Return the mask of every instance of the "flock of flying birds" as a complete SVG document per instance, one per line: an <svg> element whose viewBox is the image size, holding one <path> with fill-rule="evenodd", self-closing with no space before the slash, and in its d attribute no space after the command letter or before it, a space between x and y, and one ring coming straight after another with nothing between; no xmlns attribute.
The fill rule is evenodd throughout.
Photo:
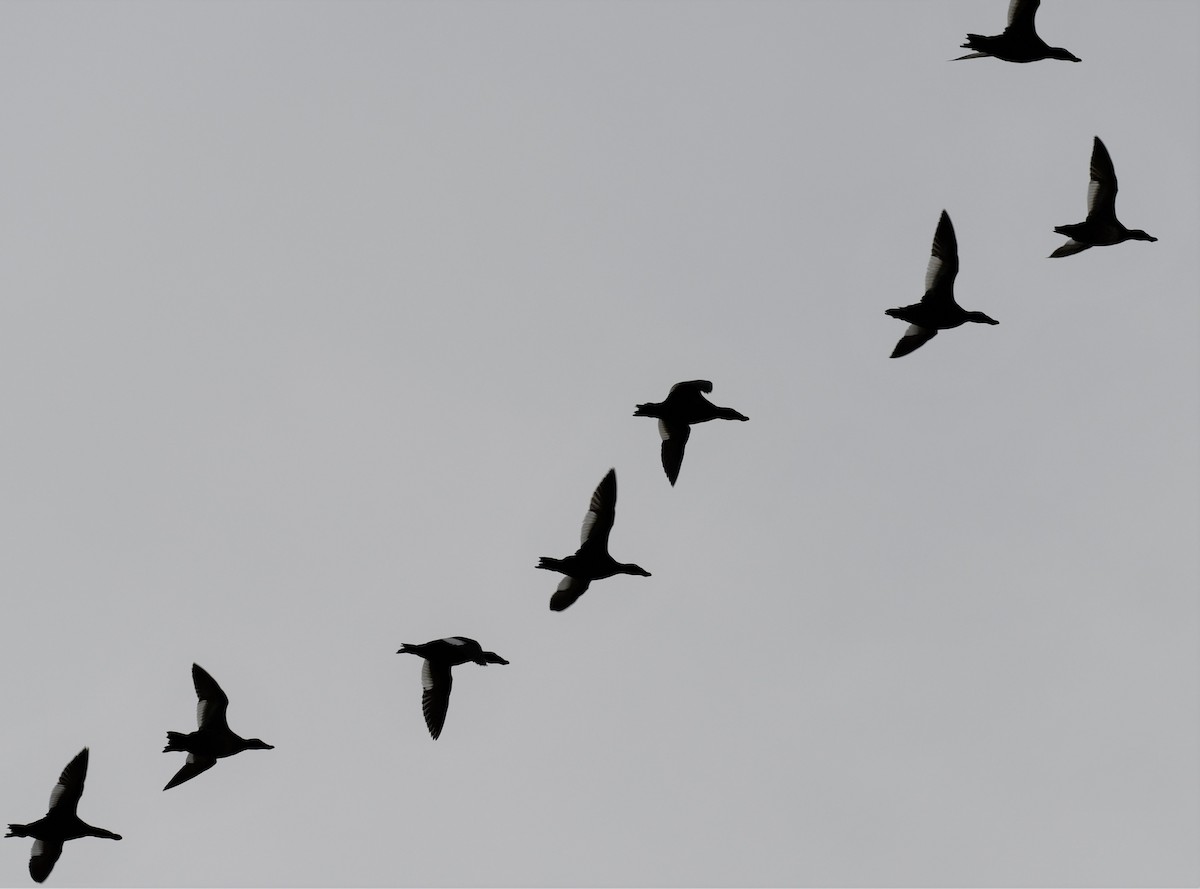
<svg viewBox="0 0 1200 889"><path fill-rule="evenodd" d="M635 564L617 562L608 552L608 539L614 522L617 491L615 469L610 469L593 492L582 526L580 546L574 554L560 559L542 556L536 567L565 575L550 600L550 610L561 611L574 604L593 582L619 574L650 576L650 572ZM953 284L958 268L957 241L949 215L943 210L936 230L922 299L916 304L886 310L886 314L910 323L890 357L901 357L916 350L942 330L955 328L967 322L999 323L982 312L963 310L954 299ZM27 824L9 823L7 837L33 837L29 873L39 884L48 878L67 840L90 836L120 840L121 835L88 824L76 815L89 763L89 751L86 747L67 764L52 791L46 816ZM176 787L213 767L217 760L248 750L274 748L260 739L243 739L229 728L226 717L228 698L217 683L199 664L192 664L192 678L197 697L197 730L191 733L169 732L163 752L187 752L187 760L163 789ZM1054 227L1069 240L1050 254L1052 258L1069 256L1093 247L1114 245L1129 240L1157 241L1144 231L1126 228L1115 216L1117 181L1109 153L1098 136L1093 141L1086 217L1083 222ZM709 380L677 382L663 402L638 404L634 415L657 418L660 433L662 465L671 485L676 484L692 425L715 419L749 420L736 410L712 404L704 395L713 391ZM452 683L451 667L471 662L483 665L510 663L494 652L486 651L473 639L455 636L419 644L405 644L397 651L422 657L422 711L431 738L438 739L444 726ZM969 34L963 47L974 51L955 60L989 57L1020 64L1049 59L1082 61L1066 49L1048 46L1035 31L1034 19L1041 0L1010 0L1007 27L996 36Z"/></svg>

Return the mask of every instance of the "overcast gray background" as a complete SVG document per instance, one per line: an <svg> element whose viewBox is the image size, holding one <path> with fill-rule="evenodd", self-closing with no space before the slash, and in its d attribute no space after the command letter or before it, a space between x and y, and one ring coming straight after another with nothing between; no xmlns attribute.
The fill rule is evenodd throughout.
<svg viewBox="0 0 1200 889"><path fill-rule="evenodd" d="M84 744L93 749L81 816L126 838L70 842L50 881L54 885L1196 884L1200 877L1198 786L1198 114L1200 4L1047 0L1037 26L1084 63L952 62L966 33L1002 30L1005 0L809 3L2 3L0 8L0 564L5 592L0 619L0 818L37 819L60 770ZM654 573L602 581L565 614L546 607L559 576L533 569L539 556L572 553L591 491L611 465L620 479L612 553ZM883 310L919 300L934 229L944 207L958 229L960 302L1000 320L947 332L904 360L887 359L905 326ZM231 727L278 749L243 753L177 790L160 792L184 757L159 753L167 731L194 729L193 660L229 693ZM1158 237L1051 261L1055 226L1083 219L1092 136L1105 139L1120 179L1119 218ZM631 412L694 377L714 380L713 399L752 418L697 428L675 490L663 478L655 423ZM420 715L419 662L395 649L453 633L475 637L512 665L459 668L445 733L431 742ZM1 840L0 883L26 885L29 840Z"/></svg>

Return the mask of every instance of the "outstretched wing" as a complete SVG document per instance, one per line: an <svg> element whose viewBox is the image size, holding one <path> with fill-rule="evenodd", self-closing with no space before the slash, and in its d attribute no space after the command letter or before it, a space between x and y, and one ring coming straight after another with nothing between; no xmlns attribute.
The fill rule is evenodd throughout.
<svg viewBox="0 0 1200 889"><path fill-rule="evenodd" d="M210 674L197 664L193 664L192 672L194 685L198 699L197 710L197 726L202 729L210 726L227 728L226 712L228 704L228 698Z"/></svg>
<svg viewBox="0 0 1200 889"><path fill-rule="evenodd" d="M1099 137L1094 137L1094 142L1090 165L1090 176L1088 196L1088 218L1099 214L1102 218L1115 219L1115 200L1118 188L1114 168L1108 151Z"/></svg>
<svg viewBox="0 0 1200 889"><path fill-rule="evenodd" d="M671 484L675 484L681 468L687 441L690 436L690 426L686 424L669 424L660 419L658 426L660 435L662 439L661 452L662 465Z"/></svg>
<svg viewBox="0 0 1200 889"><path fill-rule="evenodd" d="M933 328L925 328L911 323L905 333L899 341L890 357L893 358L902 357L911 353L934 337L938 331Z"/></svg>
<svg viewBox="0 0 1200 889"><path fill-rule="evenodd" d="M450 667L442 663L437 664L425 658L422 669L422 709L427 728L432 738L436 740L440 736L448 710L449 699L453 681Z"/></svg>
<svg viewBox="0 0 1200 889"><path fill-rule="evenodd" d="M74 815L83 791L89 760L89 749L84 747L67 765L61 773L57 783L51 792L49 803L49 813L59 810L66 815ZM57 860L57 852L53 857ZM49 867L53 866L52 860Z"/></svg>
<svg viewBox="0 0 1200 889"><path fill-rule="evenodd" d="M1058 258L1073 255L1088 249L1093 245L1090 245L1078 242L1072 239L1067 239L1069 240L1051 253L1048 258Z"/></svg>
<svg viewBox="0 0 1200 889"><path fill-rule="evenodd" d="M1010 33L1015 32L1021 32L1027 35L1035 34L1035 16L1041 0L1010 0L1008 12L1008 22L1005 31Z"/></svg>
<svg viewBox="0 0 1200 889"><path fill-rule="evenodd" d="M560 583L556 591L552 596L550 602L550 610L555 611L562 611L572 605L589 588L590 580L566 576Z"/></svg>
<svg viewBox="0 0 1200 889"><path fill-rule="evenodd" d="M686 390L689 389L704 393L711 393L713 388L712 382L705 380L680 381L672 386L669 395L680 389Z"/></svg>
<svg viewBox="0 0 1200 889"><path fill-rule="evenodd" d="M584 546L597 547L606 550L609 535L613 526L617 493L615 469L610 469L594 491L589 504L589 509L584 518L581 529L581 550Z"/></svg>
<svg viewBox="0 0 1200 889"><path fill-rule="evenodd" d="M199 756L194 753L189 753L187 760L163 789L167 790L186 782L216 765L216 758L212 757Z"/></svg>
<svg viewBox="0 0 1200 889"><path fill-rule="evenodd" d="M63 848L63 843L59 841L37 839L33 844L29 867L30 876L37 882L42 883L47 879L60 856Z"/></svg>
<svg viewBox="0 0 1200 889"><path fill-rule="evenodd" d="M953 226L947 212L943 210L934 236L925 282L926 291L922 301L930 300L935 301L953 300L953 285L958 269L958 255L956 238Z"/></svg>

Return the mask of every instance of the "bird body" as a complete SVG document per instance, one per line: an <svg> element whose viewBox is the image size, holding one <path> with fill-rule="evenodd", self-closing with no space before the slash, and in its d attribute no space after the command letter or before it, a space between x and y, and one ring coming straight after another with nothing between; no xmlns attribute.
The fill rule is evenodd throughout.
<svg viewBox="0 0 1200 889"><path fill-rule="evenodd" d="M1097 135L1094 139L1089 171L1088 213L1083 222L1054 227L1055 232L1067 236L1069 240L1050 254L1050 258L1057 258L1075 254L1095 246L1110 246L1129 240L1157 241L1157 239L1144 231L1127 229L1116 217L1115 202L1118 186L1112 161L1105 145Z"/></svg>
<svg viewBox="0 0 1200 889"><path fill-rule="evenodd" d="M966 42L961 46L975 51L954 60L978 58L990 56L1009 62L1024 63L1052 59L1080 62L1079 58L1064 48L1049 46L1035 31L1035 16L1041 0L1010 0L1007 26L1000 35L988 36L968 33Z"/></svg>
<svg viewBox="0 0 1200 889"><path fill-rule="evenodd" d="M85 747L63 770L51 795L47 814L42 818L28 824L9 824L7 837L30 837L35 840L29 864L30 875L38 884L45 881L61 854L64 842L88 836L121 840L121 835L88 824L78 817L76 810L83 791L89 760L89 749Z"/></svg>
<svg viewBox="0 0 1200 889"><path fill-rule="evenodd" d="M910 326L896 346L890 357L895 358L909 354L934 337L938 330L952 329L968 322L980 322L994 325L999 323L982 312L964 310L954 299L953 286L958 269L957 241L948 213L943 209L934 239L926 276L926 291L919 303L886 310L884 314L909 322Z"/></svg>
<svg viewBox="0 0 1200 889"><path fill-rule="evenodd" d="M731 408L716 406L704 396L712 391L713 384L706 380L681 381L672 387L666 399L660 403L646 403L637 405L634 416L654 417L659 420L659 432L662 440L661 457L663 468L672 486L676 483L681 467L686 445L690 435L692 425L716 419L748 421L748 417Z"/></svg>
<svg viewBox="0 0 1200 889"><path fill-rule="evenodd" d="M438 739L443 728L448 709L449 697L453 682L451 667L473 662L481 665L494 664L506 665L510 663L494 652L484 651L478 641L466 637L456 636L431 641L423 644L403 644L397 653L414 654L424 659L422 670L422 709L428 731L434 740Z"/></svg>
<svg viewBox="0 0 1200 889"><path fill-rule="evenodd" d="M575 602L588 588L591 582L621 574L651 576L649 572L637 565L617 562L608 552L608 539L614 522L617 491L615 469L610 469L594 491L581 528L581 545L575 554L562 558L541 557L536 567L565 574L550 602L551 610L562 611Z"/></svg>
<svg viewBox="0 0 1200 889"><path fill-rule="evenodd" d="M234 733L228 726L226 715L229 699L211 676L197 664L193 664L192 670L194 687L198 698L197 711L198 730L190 733L167 732L168 741L162 752L185 752L189 754L186 762L163 789L170 789L191 779L214 766L217 759L228 757L249 749L275 749L258 738L245 739Z"/></svg>

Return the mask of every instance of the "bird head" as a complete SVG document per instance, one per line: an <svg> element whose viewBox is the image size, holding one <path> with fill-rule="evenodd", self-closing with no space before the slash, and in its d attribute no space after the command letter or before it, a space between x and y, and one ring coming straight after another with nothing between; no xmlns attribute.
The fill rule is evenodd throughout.
<svg viewBox="0 0 1200 889"><path fill-rule="evenodd" d="M1047 54L1048 58L1076 62L1083 61L1065 48L1058 47L1052 47Z"/></svg>

